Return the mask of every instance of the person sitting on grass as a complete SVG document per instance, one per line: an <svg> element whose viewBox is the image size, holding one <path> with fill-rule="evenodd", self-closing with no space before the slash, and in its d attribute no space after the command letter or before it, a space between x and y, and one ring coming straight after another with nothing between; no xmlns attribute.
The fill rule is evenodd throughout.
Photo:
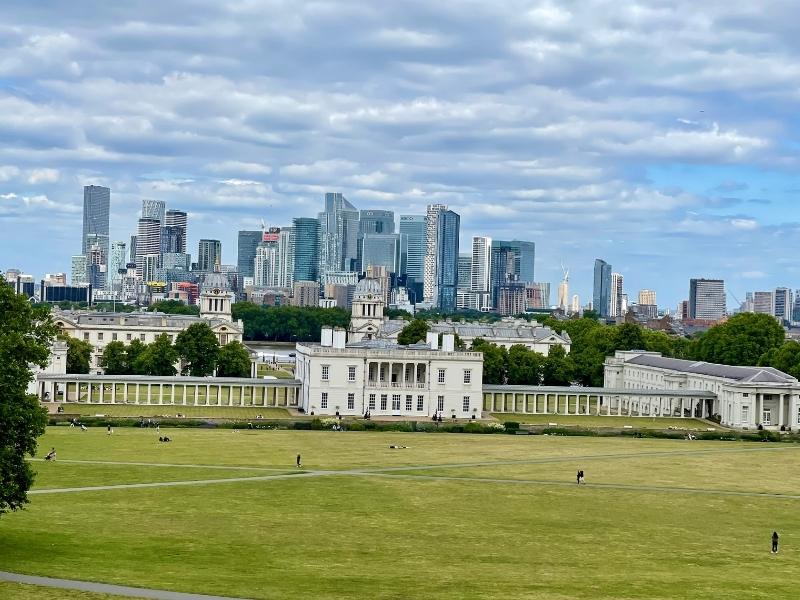
<svg viewBox="0 0 800 600"><path fill-rule="evenodd" d="M52 447L50 452L45 456L45 460L48 461L55 461L56 459L56 451L54 447Z"/></svg>

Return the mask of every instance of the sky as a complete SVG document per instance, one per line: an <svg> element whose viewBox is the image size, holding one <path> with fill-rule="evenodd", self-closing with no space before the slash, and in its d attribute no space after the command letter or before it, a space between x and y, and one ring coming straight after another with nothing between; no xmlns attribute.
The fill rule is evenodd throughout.
<svg viewBox="0 0 800 600"><path fill-rule="evenodd" d="M143 198L153 198L189 212L189 243L194 255L201 236L222 239L224 263L236 263L236 230L290 224L292 216L314 216L322 208L324 191L341 191L357 208L389 208L399 214L423 214L427 203L444 203L461 215L461 252L468 252L473 235L532 240L537 243L537 280L553 282L552 303L563 264L570 272L570 292L590 300L594 258L601 257L622 274L631 300L641 288L656 289L660 306L673 307L688 296L689 277L724 277L733 307L746 291L800 286L800 269L791 249L798 238L798 101L800 97L800 38L796 33L796 3L660 0L398 2L255 0L23 2L0 1L0 270L18 268L35 275L70 270L70 255L81 252L82 186L94 183L112 188L111 240L130 240Z"/></svg>

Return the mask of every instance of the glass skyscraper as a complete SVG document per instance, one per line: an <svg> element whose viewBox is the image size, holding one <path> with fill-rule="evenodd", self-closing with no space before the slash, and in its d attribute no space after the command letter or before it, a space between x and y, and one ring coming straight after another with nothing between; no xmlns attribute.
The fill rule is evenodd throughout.
<svg viewBox="0 0 800 600"><path fill-rule="evenodd" d="M318 215L320 237L319 246L319 268L322 276L329 272L351 271L355 269L358 256L359 212L341 193L325 193L325 210Z"/></svg>
<svg viewBox="0 0 800 600"><path fill-rule="evenodd" d="M197 268L201 271L215 271L215 268L221 264L221 244L220 240L208 239L200 239L198 249Z"/></svg>
<svg viewBox="0 0 800 600"><path fill-rule="evenodd" d="M457 291L460 224L460 216L452 210L446 210L438 213L437 234L437 276L438 306L441 311L452 312L456 310Z"/></svg>
<svg viewBox="0 0 800 600"><path fill-rule="evenodd" d="M401 236L401 272L417 282L422 282L424 277L424 269L426 246L426 219L424 215L400 215L399 232Z"/></svg>
<svg viewBox="0 0 800 600"><path fill-rule="evenodd" d="M367 267L385 266L388 272L398 274L400 269L400 238L399 234L366 234L363 238L362 270L366 271Z"/></svg>
<svg viewBox="0 0 800 600"><path fill-rule="evenodd" d="M608 318L610 315L612 292L611 294L612 278L612 266L602 259L596 259L594 265L593 300L593 309L602 318Z"/></svg>
<svg viewBox="0 0 800 600"><path fill-rule="evenodd" d="M689 314L689 319L708 320L715 321L722 319L726 313L726 300L724 280L718 279L712 279L694 278L690 280L690 294L688 310Z"/></svg>
<svg viewBox="0 0 800 600"><path fill-rule="evenodd" d="M254 267L257 249L263 238L263 232L260 230L242 230L238 232L238 243L237 266L240 277L254 277Z"/></svg>
<svg viewBox="0 0 800 600"><path fill-rule="evenodd" d="M186 211L170 209L166 211L165 221L165 225L169 227L177 227L181 229L181 246L177 252L182 253L186 253L187 249L187 231L188 217Z"/></svg>
<svg viewBox="0 0 800 600"><path fill-rule="evenodd" d="M104 256L108 258L109 250L110 192L110 188L92 185L84 186L83 223L81 253L85 256L89 252L91 245L96 243L100 245Z"/></svg>
<svg viewBox="0 0 800 600"><path fill-rule="evenodd" d="M292 250L294 257L294 282L303 281L319 281L320 255L320 223L318 219L302 217L293 219L294 241Z"/></svg>

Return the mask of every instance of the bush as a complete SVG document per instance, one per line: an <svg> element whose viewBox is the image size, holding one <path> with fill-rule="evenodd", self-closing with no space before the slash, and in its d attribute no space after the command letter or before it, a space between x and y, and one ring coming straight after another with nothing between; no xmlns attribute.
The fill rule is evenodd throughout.
<svg viewBox="0 0 800 600"><path fill-rule="evenodd" d="M511 421L507 421L503 423L506 432L516 432L520 427L520 423L518 422Z"/></svg>

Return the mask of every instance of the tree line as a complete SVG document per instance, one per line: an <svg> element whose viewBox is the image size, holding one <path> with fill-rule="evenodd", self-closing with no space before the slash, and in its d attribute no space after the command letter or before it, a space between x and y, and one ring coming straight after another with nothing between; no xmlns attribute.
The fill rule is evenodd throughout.
<svg viewBox="0 0 800 600"><path fill-rule="evenodd" d="M237 302L231 307L234 320L242 319L244 326L244 339L254 341L270 341L293 342L319 341L321 336L321 327L327 326L348 328L351 314L342 308L298 307L288 306L262 306L247 302Z"/></svg>

